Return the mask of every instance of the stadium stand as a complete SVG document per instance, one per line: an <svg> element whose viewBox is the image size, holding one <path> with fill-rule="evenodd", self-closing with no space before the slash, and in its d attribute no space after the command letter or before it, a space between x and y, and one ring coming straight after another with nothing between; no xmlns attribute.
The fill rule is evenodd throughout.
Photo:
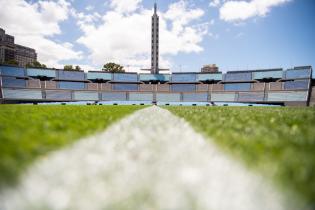
<svg viewBox="0 0 315 210"><path fill-rule="evenodd" d="M272 80L277 80L282 78L283 74L283 70L281 69L276 69L272 70L264 70L253 72L253 80L269 80L267 79Z"/></svg>
<svg viewBox="0 0 315 210"><path fill-rule="evenodd" d="M139 76L139 80L142 82L159 82L163 83L171 81L170 80L170 75L164 74L140 74Z"/></svg>
<svg viewBox="0 0 315 210"><path fill-rule="evenodd" d="M114 76L110 73L100 72L88 72L87 75L87 79L93 81L111 81L113 77Z"/></svg>
<svg viewBox="0 0 315 210"><path fill-rule="evenodd" d="M56 78L56 71L54 70L37 69L32 68L28 68L26 72L27 72L27 76L37 78Z"/></svg>
<svg viewBox="0 0 315 210"><path fill-rule="evenodd" d="M52 90L46 90L45 93L46 98L44 99L47 99L49 101L71 101L72 99L72 95L71 91Z"/></svg>
<svg viewBox="0 0 315 210"><path fill-rule="evenodd" d="M228 72L224 74L220 73L189 73L155 74L117 73L72 71L49 69L22 68L3 65L0 65L0 103L7 103L69 102L93 101L99 103L110 103L133 104L133 102L137 102L145 104L191 104L202 103L208 105L212 103L239 103L266 104L294 106L315 106L315 79L310 66L295 67L287 70L279 69L274 69L246 71Z"/></svg>

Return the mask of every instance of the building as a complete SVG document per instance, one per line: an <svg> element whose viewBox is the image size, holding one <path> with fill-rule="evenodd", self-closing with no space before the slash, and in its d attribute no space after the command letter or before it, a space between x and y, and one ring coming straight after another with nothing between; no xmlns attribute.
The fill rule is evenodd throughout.
<svg viewBox="0 0 315 210"><path fill-rule="evenodd" d="M159 17L157 13L157 5L155 2L154 7L154 12L152 17L151 34L151 68L149 69L141 69L145 71L150 71L151 74L158 74L162 71L169 71L169 69L161 69L159 66Z"/></svg>
<svg viewBox="0 0 315 210"><path fill-rule="evenodd" d="M215 104L228 105L232 103L244 103L249 105L260 104L290 106L315 106L315 76L311 66L302 66L284 70L280 68L257 70L219 72L217 66L211 65L204 66L201 72L162 74L163 69L159 69L159 28L157 10L157 5L155 4L152 19L152 39L151 62L150 74L97 72L71 71L48 69L40 69L16 67L0 65L0 103L18 103L79 102L103 104L132 104L182 105L210 105ZM19 46L14 44L14 37L5 34L2 29L3 56L4 60L12 57L12 50L15 59L19 60L23 65L37 55L32 49Z"/></svg>
<svg viewBox="0 0 315 210"><path fill-rule="evenodd" d="M157 14L157 5L155 2L154 7L154 13L152 17L152 31L151 50L151 73L154 74L158 74L159 72L159 17Z"/></svg>
<svg viewBox="0 0 315 210"><path fill-rule="evenodd" d="M0 29L0 63L5 63L9 61L13 60L17 61L19 66L24 68L27 64L32 63L37 60L37 55L35 50L31 48L16 44L15 43L14 37L5 33L5 32L6 31L1 28Z"/></svg>
<svg viewBox="0 0 315 210"><path fill-rule="evenodd" d="M5 32L1 27L0 29L0 63L5 63L5 61L14 60L15 58L15 50L14 37L10 35L5 34Z"/></svg>
<svg viewBox="0 0 315 210"><path fill-rule="evenodd" d="M206 73L215 73L219 72L219 68L214 64L210 64L212 65L205 65L201 68L201 72Z"/></svg>
<svg viewBox="0 0 315 210"><path fill-rule="evenodd" d="M35 50L31 48L16 44L15 45L15 50L16 48L15 55L15 60L18 62L19 66L25 67L27 64L32 63L35 61L37 61L37 55Z"/></svg>

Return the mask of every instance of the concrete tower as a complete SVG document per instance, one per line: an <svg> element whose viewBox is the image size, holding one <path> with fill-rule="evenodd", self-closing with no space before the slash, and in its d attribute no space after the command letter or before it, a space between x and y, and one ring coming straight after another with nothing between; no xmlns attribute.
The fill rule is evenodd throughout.
<svg viewBox="0 0 315 210"><path fill-rule="evenodd" d="M159 72L159 17L157 14L157 5L155 2L154 7L154 13L152 17L152 24L151 49L151 73L154 74L158 74Z"/></svg>

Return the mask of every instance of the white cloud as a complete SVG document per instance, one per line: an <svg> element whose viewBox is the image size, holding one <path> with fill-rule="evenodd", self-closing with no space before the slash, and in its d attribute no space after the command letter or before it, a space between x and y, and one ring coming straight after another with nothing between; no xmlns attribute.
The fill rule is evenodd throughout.
<svg viewBox="0 0 315 210"><path fill-rule="evenodd" d="M85 10L90 11L94 10L94 6L90 5L88 5L85 9Z"/></svg>
<svg viewBox="0 0 315 210"><path fill-rule="evenodd" d="M0 24L6 31L8 33L15 36L15 42L19 44L25 45L36 49L39 61L43 62L51 66L58 66L58 61L73 59L79 59L81 55L81 52L77 52L73 50L73 46L69 43L59 43L50 39L55 35L62 33L59 26L60 22L65 21L68 17L71 10L69 3L64 0L52 1L39 1L35 3L27 2L23 0L0 0L1 11L0 14Z"/></svg>
<svg viewBox="0 0 315 210"><path fill-rule="evenodd" d="M116 11L117 12L122 13L126 13L133 12L139 8L139 4L140 4L142 0L111 0L111 2L110 7Z"/></svg>
<svg viewBox="0 0 315 210"><path fill-rule="evenodd" d="M111 0L111 10L105 13L101 18L101 22L92 24L91 22L87 23L78 18L78 23L84 34L77 41L86 46L90 52L90 57L94 65L101 65L106 62L111 61L118 62L128 67L127 69L134 71L139 68L150 67L151 18L152 14L152 10L144 9L140 4L142 0ZM167 59L168 55L175 55L182 52L187 53L197 53L203 50L200 44L207 32L209 24L204 24L196 23L204 14L203 10L195 8L191 8L186 1L182 0L171 4L166 12L159 12L160 20L160 55L161 53L160 64L161 67L171 67L171 61Z"/></svg>
<svg viewBox="0 0 315 210"><path fill-rule="evenodd" d="M225 21L231 22L238 21L243 21L249 18L257 16L263 16L267 15L272 7L278 6L287 2L291 0L261 0L241 1L237 1L233 0L235 1L226 1L220 9L220 18Z"/></svg>
<svg viewBox="0 0 315 210"><path fill-rule="evenodd" d="M221 4L221 0L211 0L209 4L210 7L217 7Z"/></svg>

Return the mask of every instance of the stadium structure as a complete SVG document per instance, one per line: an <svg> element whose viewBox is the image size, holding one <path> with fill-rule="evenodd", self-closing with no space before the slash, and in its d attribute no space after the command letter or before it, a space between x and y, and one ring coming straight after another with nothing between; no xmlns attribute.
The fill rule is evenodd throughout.
<svg viewBox="0 0 315 210"><path fill-rule="evenodd" d="M212 105L218 103L226 104L231 103L264 104L270 104L290 106L315 106L315 76L312 72L312 66L303 66L285 70L281 68L261 70L231 71L224 74L220 72L214 73L182 73L162 74L163 69L159 69L159 20L155 3L152 19L151 64L150 74L124 73L109 73L97 71L83 72L85 71L70 71L47 69L24 68L0 65L0 103L31 103L66 102L82 102L100 104L140 104L175 105Z"/></svg>
<svg viewBox="0 0 315 210"><path fill-rule="evenodd" d="M208 105L219 102L228 103L272 104L302 106L315 105L315 78L311 67L296 67L285 71L281 69L275 69L248 71L228 72L226 74L218 73L184 73L162 74L113 73L98 72L94 71L86 73L82 71L71 71L25 68L5 66L0 66L0 97L1 103L20 103L59 102L74 102L83 101L114 104L147 104L170 105L201 104Z"/></svg>

